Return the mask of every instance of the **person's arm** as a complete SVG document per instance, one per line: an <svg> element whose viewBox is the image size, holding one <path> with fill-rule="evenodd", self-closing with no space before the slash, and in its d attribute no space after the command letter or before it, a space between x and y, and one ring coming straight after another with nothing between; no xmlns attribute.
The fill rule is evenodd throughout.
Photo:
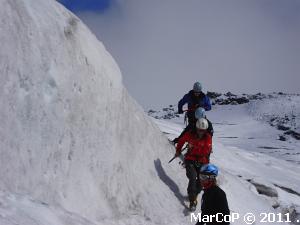
<svg viewBox="0 0 300 225"><path fill-rule="evenodd" d="M186 133L181 137L179 138L176 148L176 156L179 156L181 152L181 150L183 146L188 139L188 134Z"/></svg>
<svg viewBox="0 0 300 225"><path fill-rule="evenodd" d="M222 200L220 205L223 215L229 215L230 213L230 212L227 199L225 192L223 196L222 194L221 200Z"/></svg>
<svg viewBox="0 0 300 225"><path fill-rule="evenodd" d="M181 114L183 113L183 109L182 109L184 105L188 102L188 94L185 94L182 99L178 102L178 113Z"/></svg>
<svg viewBox="0 0 300 225"><path fill-rule="evenodd" d="M208 196L207 195L204 201L203 199L204 203L202 203L201 208L201 219L202 221L205 219L203 218L211 215L214 215L214 211L215 205L214 207L215 201L213 201L212 197ZM200 222L199 221L199 225L207 224L204 222ZM202 198L204 198L203 196Z"/></svg>
<svg viewBox="0 0 300 225"><path fill-rule="evenodd" d="M211 109L211 103L209 97L206 95L205 94L204 100L204 104L203 108L207 111L210 111Z"/></svg>
<svg viewBox="0 0 300 225"><path fill-rule="evenodd" d="M206 134L206 139L205 143L206 145L204 149L205 152L203 153L208 156L211 154L212 148L212 138L210 134L209 135L208 130Z"/></svg>
<svg viewBox="0 0 300 225"><path fill-rule="evenodd" d="M230 215L230 212L227 199L225 192L222 189L222 191L218 196L218 204L219 210L218 210L221 214L222 212L223 217L227 215ZM228 222L223 222L222 224L227 225L231 224Z"/></svg>

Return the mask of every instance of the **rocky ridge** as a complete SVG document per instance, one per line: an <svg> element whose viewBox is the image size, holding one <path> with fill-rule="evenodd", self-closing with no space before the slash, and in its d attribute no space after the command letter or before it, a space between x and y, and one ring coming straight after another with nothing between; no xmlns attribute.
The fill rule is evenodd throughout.
<svg viewBox="0 0 300 225"><path fill-rule="evenodd" d="M281 98L288 98L298 96L300 96L299 94L290 94L279 92L275 92L268 94L259 93L255 94L243 94L239 95L228 92L224 94L216 92L212 92L208 91L207 94L210 97L212 105L220 105L218 106L227 105L236 105L247 104L251 103L270 99L271 100ZM271 126L275 127L279 130L283 131L282 135L278 138L282 141L286 141L289 135L290 136L300 141L300 132L298 131L296 121L299 119L296 111L290 113L284 113L280 115L270 114L264 115L264 120L268 122ZM166 107L162 108L162 110L155 110L151 109L147 111L148 115L157 119L172 119L178 117L180 117L178 113L177 104L173 104Z"/></svg>

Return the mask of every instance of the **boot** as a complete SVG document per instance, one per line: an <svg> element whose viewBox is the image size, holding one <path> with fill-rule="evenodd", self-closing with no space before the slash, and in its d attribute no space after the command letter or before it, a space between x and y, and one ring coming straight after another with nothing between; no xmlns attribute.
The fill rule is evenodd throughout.
<svg viewBox="0 0 300 225"><path fill-rule="evenodd" d="M189 210L193 212L194 211L196 210L197 204L197 195L194 197L189 198L190 201Z"/></svg>

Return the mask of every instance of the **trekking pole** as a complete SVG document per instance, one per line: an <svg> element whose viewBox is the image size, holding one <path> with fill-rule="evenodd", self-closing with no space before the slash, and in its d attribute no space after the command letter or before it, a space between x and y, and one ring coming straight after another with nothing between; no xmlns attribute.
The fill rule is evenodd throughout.
<svg viewBox="0 0 300 225"><path fill-rule="evenodd" d="M188 148L188 145L186 145L180 152L179 157L181 153ZM168 163L171 163L174 159L178 157L178 156L175 155L172 159L170 159Z"/></svg>

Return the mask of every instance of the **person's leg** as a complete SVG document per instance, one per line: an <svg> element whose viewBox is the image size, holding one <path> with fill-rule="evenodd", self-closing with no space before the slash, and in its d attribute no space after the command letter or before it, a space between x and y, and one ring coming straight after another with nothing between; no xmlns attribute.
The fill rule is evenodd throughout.
<svg viewBox="0 0 300 225"><path fill-rule="evenodd" d="M202 187L200 182L199 173L200 175L200 170L203 164L198 163L198 165L196 162L195 166L196 164L195 169L196 167L197 179L197 186L196 184L197 190L197 195L202 191Z"/></svg>
<svg viewBox="0 0 300 225"><path fill-rule="evenodd" d="M186 170L186 176L188 177L189 181L187 190L188 194L188 195L190 202L195 201L199 192L198 193L197 176L197 172L195 167L192 161L187 161L185 162Z"/></svg>
<svg viewBox="0 0 300 225"><path fill-rule="evenodd" d="M191 124L196 124L197 119L196 119L195 115L195 111L188 111L187 116L189 126Z"/></svg>

